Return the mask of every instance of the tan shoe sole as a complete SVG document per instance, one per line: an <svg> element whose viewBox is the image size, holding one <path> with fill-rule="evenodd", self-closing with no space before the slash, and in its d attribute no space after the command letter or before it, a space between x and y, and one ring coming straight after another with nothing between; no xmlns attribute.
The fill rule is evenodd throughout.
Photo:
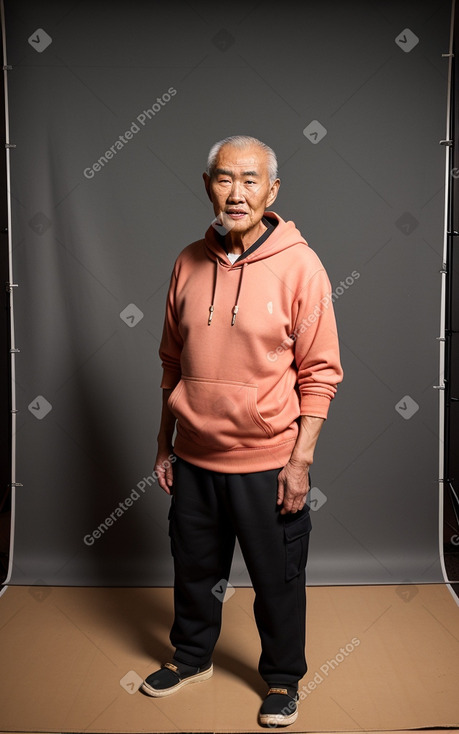
<svg viewBox="0 0 459 734"><path fill-rule="evenodd" d="M273 728L279 726L287 726L295 722L298 716L298 710L297 710L286 716L279 714L259 714L259 724Z"/></svg>

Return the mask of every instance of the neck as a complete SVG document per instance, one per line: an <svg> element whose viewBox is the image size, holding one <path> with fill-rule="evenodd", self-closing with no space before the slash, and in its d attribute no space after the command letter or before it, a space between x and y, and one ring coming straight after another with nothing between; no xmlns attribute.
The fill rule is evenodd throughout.
<svg viewBox="0 0 459 734"><path fill-rule="evenodd" d="M226 234L225 239L226 248L228 252L241 254L255 243L267 229L262 220L253 228L243 233L231 231L231 230Z"/></svg>

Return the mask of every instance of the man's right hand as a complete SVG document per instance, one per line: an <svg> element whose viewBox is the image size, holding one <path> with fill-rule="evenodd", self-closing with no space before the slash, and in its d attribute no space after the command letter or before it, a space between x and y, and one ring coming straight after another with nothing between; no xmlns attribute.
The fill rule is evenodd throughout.
<svg viewBox="0 0 459 734"><path fill-rule="evenodd" d="M161 488L168 494L173 494L173 467L170 458L172 450L168 450L158 449L157 456L155 462L154 470L158 478L158 482Z"/></svg>
<svg viewBox="0 0 459 734"><path fill-rule="evenodd" d="M169 398L173 389L162 388L162 409L160 427L157 439L158 450L154 468L160 487L169 495L173 493L173 470L170 458L173 453L173 437L176 420L168 405Z"/></svg>

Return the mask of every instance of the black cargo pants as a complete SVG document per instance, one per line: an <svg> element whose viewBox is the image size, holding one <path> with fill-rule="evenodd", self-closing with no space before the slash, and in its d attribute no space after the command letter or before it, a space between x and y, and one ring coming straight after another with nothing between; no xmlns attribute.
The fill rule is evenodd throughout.
<svg viewBox="0 0 459 734"><path fill-rule="evenodd" d="M295 686L307 670L305 655L305 622L306 610L305 573L311 525L308 506L295 514L281 515L277 504L277 479L280 469L244 474L228 474L202 469L178 458L174 466L174 492L171 503L169 529L175 574L174 591L175 616L170 635L171 644L177 649L173 659L189 665L202 666L209 662L220 633L222 610L222 587L220 582L229 578L236 536L239 542L255 594L254 613L261 641L262 650L258 668L262 677L269 686L288 685Z"/></svg>

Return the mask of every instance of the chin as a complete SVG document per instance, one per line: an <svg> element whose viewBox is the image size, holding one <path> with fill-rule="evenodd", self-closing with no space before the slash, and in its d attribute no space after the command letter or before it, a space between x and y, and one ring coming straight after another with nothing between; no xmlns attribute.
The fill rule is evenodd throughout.
<svg viewBox="0 0 459 734"><path fill-rule="evenodd" d="M229 220L228 227L229 230L234 232L243 233L250 230L253 226L252 222L241 221L237 221Z"/></svg>

